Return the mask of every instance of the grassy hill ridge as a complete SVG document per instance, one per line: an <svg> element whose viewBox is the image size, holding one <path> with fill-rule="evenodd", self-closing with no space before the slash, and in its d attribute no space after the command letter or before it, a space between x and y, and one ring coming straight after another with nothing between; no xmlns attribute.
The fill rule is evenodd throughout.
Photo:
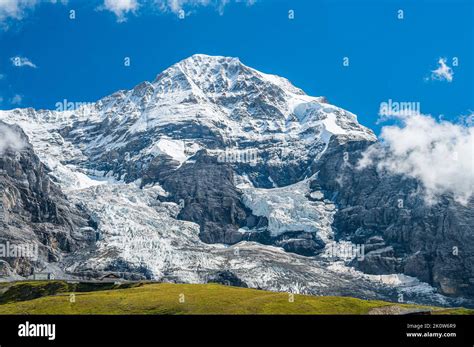
<svg viewBox="0 0 474 347"><path fill-rule="evenodd" d="M474 310L461 308L447 309L436 307L394 303L375 300L365 300L348 297L296 295L285 293L227 286L216 284L182 284L135 282L119 284L109 283L73 283L62 281L36 281L28 282L0 283L0 314L156 314L402 314L420 311L429 311L433 314L474 314Z"/></svg>

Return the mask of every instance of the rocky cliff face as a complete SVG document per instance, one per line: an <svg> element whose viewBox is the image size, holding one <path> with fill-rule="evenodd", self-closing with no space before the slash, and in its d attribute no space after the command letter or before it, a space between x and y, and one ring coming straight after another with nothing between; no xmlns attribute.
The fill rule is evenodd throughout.
<svg viewBox="0 0 474 347"><path fill-rule="evenodd" d="M48 174L48 170L35 154L32 147L23 131L17 126L12 126L0 121L0 136L2 140L2 147L0 153L0 182L1 224L0 241L3 253L0 260L0 276L8 276L14 274L26 277L36 272L40 272L52 264L58 263L64 253L74 252L79 249L93 244L95 240L95 233L92 227L93 223L83 208L71 204L61 190L51 179ZM24 255L20 254L20 250L24 250Z"/></svg>
<svg viewBox="0 0 474 347"><path fill-rule="evenodd" d="M224 163L218 163L216 158L208 155L204 150L193 156L193 164L184 164L164 177L159 181L161 185L169 194L171 200L183 206L177 217L180 219L194 222L200 225L200 236L203 241L209 243L217 243L234 244L244 239L244 233L238 232L240 228L246 226L250 228L265 225L265 219L254 216L242 202L242 193L234 186L234 172L230 166Z"/></svg>
<svg viewBox="0 0 474 347"><path fill-rule="evenodd" d="M342 138L333 138L328 149L317 163L318 179L313 182L313 187L322 188L326 196L330 197L338 206L333 225L336 238L349 240L357 244L364 244L366 253L364 259L352 261L352 265L366 273L377 274L400 273L416 277L437 287L441 292L449 295L470 296L474 295L474 234L471 229L474 224L474 200L465 206L455 201L452 196L446 195L431 204L424 199L423 188L418 181L401 176L377 171L376 164L358 170L358 163L364 151L370 146L379 145L363 141L352 141Z"/></svg>
<svg viewBox="0 0 474 347"><path fill-rule="evenodd" d="M394 298L399 290L422 303L440 299L425 282L433 285L441 293L455 297L473 297L473 205L462 206L447 195L430 205L423 199L422 186L416 180L378 171L373 165L359 170L357 164L366 148L378 144L372 131L359 124L355 115L329 103L325 98L309 96L283 78L262 73L244 65L236 58L195 55L166 69L151 82L143 82L131 90L120 91L76 110L56 111L21 109L0 112L0 119L20 125L28 135L38 156L49 169L49 173L27 145L26 158L14 161L8 151L1 161L10 172L5 181L10 182L8 206L19 205L15 217L23 224L12 232L15 223L10 223L6 233L37 240L53 261L59 258L61 252L70 253L61 264L65 273L97 277L111 271L134 278L189 282L221 281L257 288L330 295L336 292L367 298ZM332 248L343 246L365 246L363 257L330 255ZM83 205L93 214L97 224L97 244L90 249L92 235L87 233L88 217L78 206ZM15 271L23 274L30 271L12 263Z"/></svg>
<svg viewBox="0 0 474 347"><path fill-rule="evenodd" d="M140 180L142 186L159 183L169 194L167 201L184 204L178 218L199 224L203 242L232 244L244 240L260 240L268 244L277 243L281 246L281 233L294 232L286 237L293 239L294 233L302 230L287 230L259 235L242 232L241 228L264 228L267 216L254 214L242 204L243 194L236 186L236 181L243 176L256 188L270 188L294 184L314 174L310 165L325 149L331 135L348 134L351 138L375 140L374 133L360 125L353 114L330 104L323 98L310 97L283 78L262 73L244 65L236 58L195 55L172 66L159 75L152 83L144 82L129 91L120 91L76 112L74 122L68 122L59 131L64 139L82 149L82 156L69 162L131 182ZM285 242L286 247L302 254L314 255L323 243L314 241L318 237L301 234L304 238ZM316 233L317 229L303 231Z"/></svg>

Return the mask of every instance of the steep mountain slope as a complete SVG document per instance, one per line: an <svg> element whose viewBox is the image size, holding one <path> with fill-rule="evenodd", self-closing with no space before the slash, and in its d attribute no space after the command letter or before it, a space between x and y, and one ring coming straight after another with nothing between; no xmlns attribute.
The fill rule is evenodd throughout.
<svg viewBox="0 0 474 347"><path fill-rule="evenodd" d="M24 132L17 126L12 126L0 121L0 136L2 145L0 149L0 221L1 225L0 242L2 246L2 254L0 262L0 274L4 276L28 276L47 267L49 272L58 272L55 266L61 259L65 253L74 252L83 247L92 246L95 240L94 224L82 206L72 205L48 175L48 169L43 165L35 154Z"/></svg>
<svg viewBox="0 0 474 347"><path fill-rule="evenodd" d="M145 278L166 281L195 283L218 282L264 289L328 295L350 295L364 298L403 299L450 305L458 301L439 295L428 283L453 297L472 296L472 264L470 256L457 261L442 261L448 255L436 245L451 240L467 240L462 252L473 250L467 229L474 225L469 213L453 204L449 231L434 238L429 236L443 224L429 215L421 197L398 212L391 209L400 191L408 191L418 183L387 175L381 178L375 170L356 171L356 162L365 148L377 143L374 133L357 122L356 116L327 102L324 98L308 96L283 78L258 72L234 58L195 55L166 69L152 82L144 82L129 91L121 91L75 110L59 111L20 109L0 112L0 120L21 126L28 135L38 156L50 169L49 175L59 184L71 202L84 205L97 223L98 239L93 248L78 249L61 259L59 266L65 276L98 277L110 271L129 279ZM431 226L406 236L416 225ZM405 219L403 214L417 213L416 219ZM434 214L447 211L441 206ZM426 264L415 259L428 259ZM417 277L425 283L401 273Z"/></svg>
<svg viewBox="0 0 474 347"><path fill-rule="evenodd" d="M318 180L311 182L316 189L323 189L325 194L332 197L339 208L334 217L333 226L337 239L346 239L358 244L365 244L366 253L364 259L354 260L352 264L366 273L377 274L404 273L436 286L442 293L453 295L474 296L474 200L464 206L447 193L433 204L428 204L424 198L422 185L418 181L402 176L378 171L374 165L358 169L358 163L368 146L379 146L363 141L346 141L334 138L321 159L316 164L319 173ZM344 153L350 154L344 160Z"/></svg>
<svg viewBox="0 0 474 347"><path fill-rule="evenodd" d="M242 232L242 228L249 229L266 225L267 221L254 215L242 203L242 195L233 182L241 177L256 187L268 188L293 184L314 174L310 165L325 149L330 137L335 134L345 134L352 138L376 141L372 131L358 124L353 114L326 103L323 98L309 97L282 78L261 73L244 65L237 58L215 57L195 55L163 71L152 83L145 82L128 91L120 91L93 104L84 106L73 112L60 112L25 110L15 110L9 114L9 119L30 128L31 133L42 134L47 140L39 140L41 149L47 152L55 151L55 157L64 164L74 165L96 173L129 182L140 180L141 186L158 183L168 192L167 201L183 204L183 209L177 218L198 223L200 227L200 237L204 242L233 243L256 237ZM307 241L300 253L315 253L307 249L321 248L322 243L317 239ZM42 126L30 125L31 117L52 126L41 132ZM266 239L280 235L268 234Z"/></svg>

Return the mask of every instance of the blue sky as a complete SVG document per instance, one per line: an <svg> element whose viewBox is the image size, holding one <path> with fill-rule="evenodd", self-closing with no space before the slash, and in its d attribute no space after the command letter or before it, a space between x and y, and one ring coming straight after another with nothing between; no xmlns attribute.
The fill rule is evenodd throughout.
<svg viewBox="0 0 474 347"><path fill-rule="evenodd" d="M75 102L95 101L120 89L129 89L144 80L153 80L158 73L174 63L195 53L239 57L243 63L264 72L282 75L310 95L327 97L330 102L357 114L361 123L379 131L381 126L377 122L380 103L388 100L420 102L422 112L452 120L474 111L474 0L395 1L285 0L228 1L225 6L218 0L122 0L75 1L30 0L29 5L6 9L0 3L0 109L27 107L54 109L56 103L65 99ZM431 71L437 69L439 58L446 58L448 75L452 80L435 78ZM23 67L14 66L12 57L22 57ZM183 20L178 17L180 7L187 14ZM124 57L131 57L131 66L124 66ZM69 19L70 10L75 10L76 19ZM294 10L294 19L288 19L288 10ZM343 66L343 57L349 57L349 66ZM398 18L399 10L403 10L403 19ZM456 56L458 65L453 64Z"/></svg>

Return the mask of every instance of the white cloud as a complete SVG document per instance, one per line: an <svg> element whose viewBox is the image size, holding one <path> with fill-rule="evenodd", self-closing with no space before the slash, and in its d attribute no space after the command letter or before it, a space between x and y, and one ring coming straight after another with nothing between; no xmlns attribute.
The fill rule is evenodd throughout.
<svg viewBox="0 0 474 347"><path fill-rule="evenodd" d="M131 13L136 14L139 8L141 7L149 9L156 9L161 12L179 14L183 11L188 15L190 10L200 7L213 7L222 15L226 5L232 2L239 3L244 3L248 5L253 5L257 0L148 0L104 0L102 5L97 9L102 10L107 10L113 12L116 16L118 22L125 22L127 18L127 14Z"/></svg>
<svg viewBox="0 0 474 347"><path fill-rule="evenodd" d="M460 122L466 126L470 127L474 127L474 111L468 111L471 112L465 115L460 116Z"/></svg>
<svg viewBox="0 0 474 347"><path fill-rule="evenodd" d="M401 101L389 99L388 100L380 103L379 112L378 111L379 118L376 124L380 124L379 123L395 117L400 118L407 117L412 115L416 115L421 113L421 106L420 102L414 101Z"/></svg>
<svg viewBox="0 0 474 347"><path fill-rule="evenodd" d="M162 12L170 12L178 14L182 11L187 11L194 8L200 7L211 6L217 9L218 13L222 15L224 11L225 6L232 2L239 3L243 3L249 6L255 4L256 0L155 0L155 3Z"/></svg>
<svg viewBox="0 0 474 347"><path fill-rule="evenodd" d="M474 195L474 126L467 124L457 124L446 121L437 121L429 115L414 114L400 119L402 125L383 126L380 137L381 145L374 145L367 150L359 163L359 169L376 163L378 171L386 171L396 174L400 174L420 180L424 188L427 202L433 202L442 194L451 193L458 202L465 203Z"/></svg>
<svg viewBox="0 0 474 347"><path fill-rule="evenodd" d="M28 58L24 57L16 56L18 57L11 57L10 59L14 67L22 67L27 66L33 68L37 68L37 66L31 61Z"/></svg>
<svg viewBox="0 0 474 347"><path fill-rule="evenodd" d="M20 105L22 103L23 97L20 95L18 94L16 94L10 99L10 103L13 105Z"/></svg>
<svg viewBox="0 0 474 347"><path fill-rule="evenodd" d="M430 71L432 72L431 77L432 80L436 80L452 82L454 73L451 67L447 65L447 59L445 58L439 58L438 63L439 65L437 69Z"/></svg>
<svg viewBox="0 0 474 347"><path fill-rule="evenodd" d="M10 149L17 151L21 150L25 145L25 143L21 138L19 134L12 130L8 127L2 124L0 124L0 154L4 152L5 150Z"/></svg>
<svg viewBox="0 0 474 347"><path fill-rule="evenodd" d="M25 16L27 10L34 8L38 2L37 0L0 0L0 22L1 22L9 18L20 20Z"/></svg>
<svg viewBox="0 0 474 347"><path fill-rule="evenodd" d="M252 5L258 0L103 0L103 4L98 7L99 10L106 10L115 14L118 22L125 22L129 13L135 14L140 7L156 8L162 12L171 12L177 14L182 10L186 11L197 7L212 6L216 8L221 15L226 5L232 2ZM0 0L0 27L8 28L8 24L12 21L20 21L30 13L37 6L44 3L57 4L67 4L69 0Z"/></svg>
<svg viewBox="0 0 474 347"><path fill-rule="evenodd" d="M130 12L135 13L139 6L138 0L104 0L103 5L99 9L103 10L107 10L113 12L116 16L118 22L122 22L126 21L126 14Z"/></svg>
<svg viewBox="0 0 474 347"><path fill-rule="evenodd" d="M182 10L186 7L191 7L206 6L210 5L211 1L212 0L161 0L163 1L158 1L156 2L161 3L162 8L165 10L169 10L174 13L177 13Z"/></svg>
<svg viewBox="0 0 474 347"><path fill-rule="evenodd" d="M51 0L47 1L35 0L0 0L0 26L4 28L8 28L8 21L14 20L19 21L28 15L28 13L34 9L38 5L42 3L50 3L55 4L57 3L66 4L68 0Z"/></svg>

